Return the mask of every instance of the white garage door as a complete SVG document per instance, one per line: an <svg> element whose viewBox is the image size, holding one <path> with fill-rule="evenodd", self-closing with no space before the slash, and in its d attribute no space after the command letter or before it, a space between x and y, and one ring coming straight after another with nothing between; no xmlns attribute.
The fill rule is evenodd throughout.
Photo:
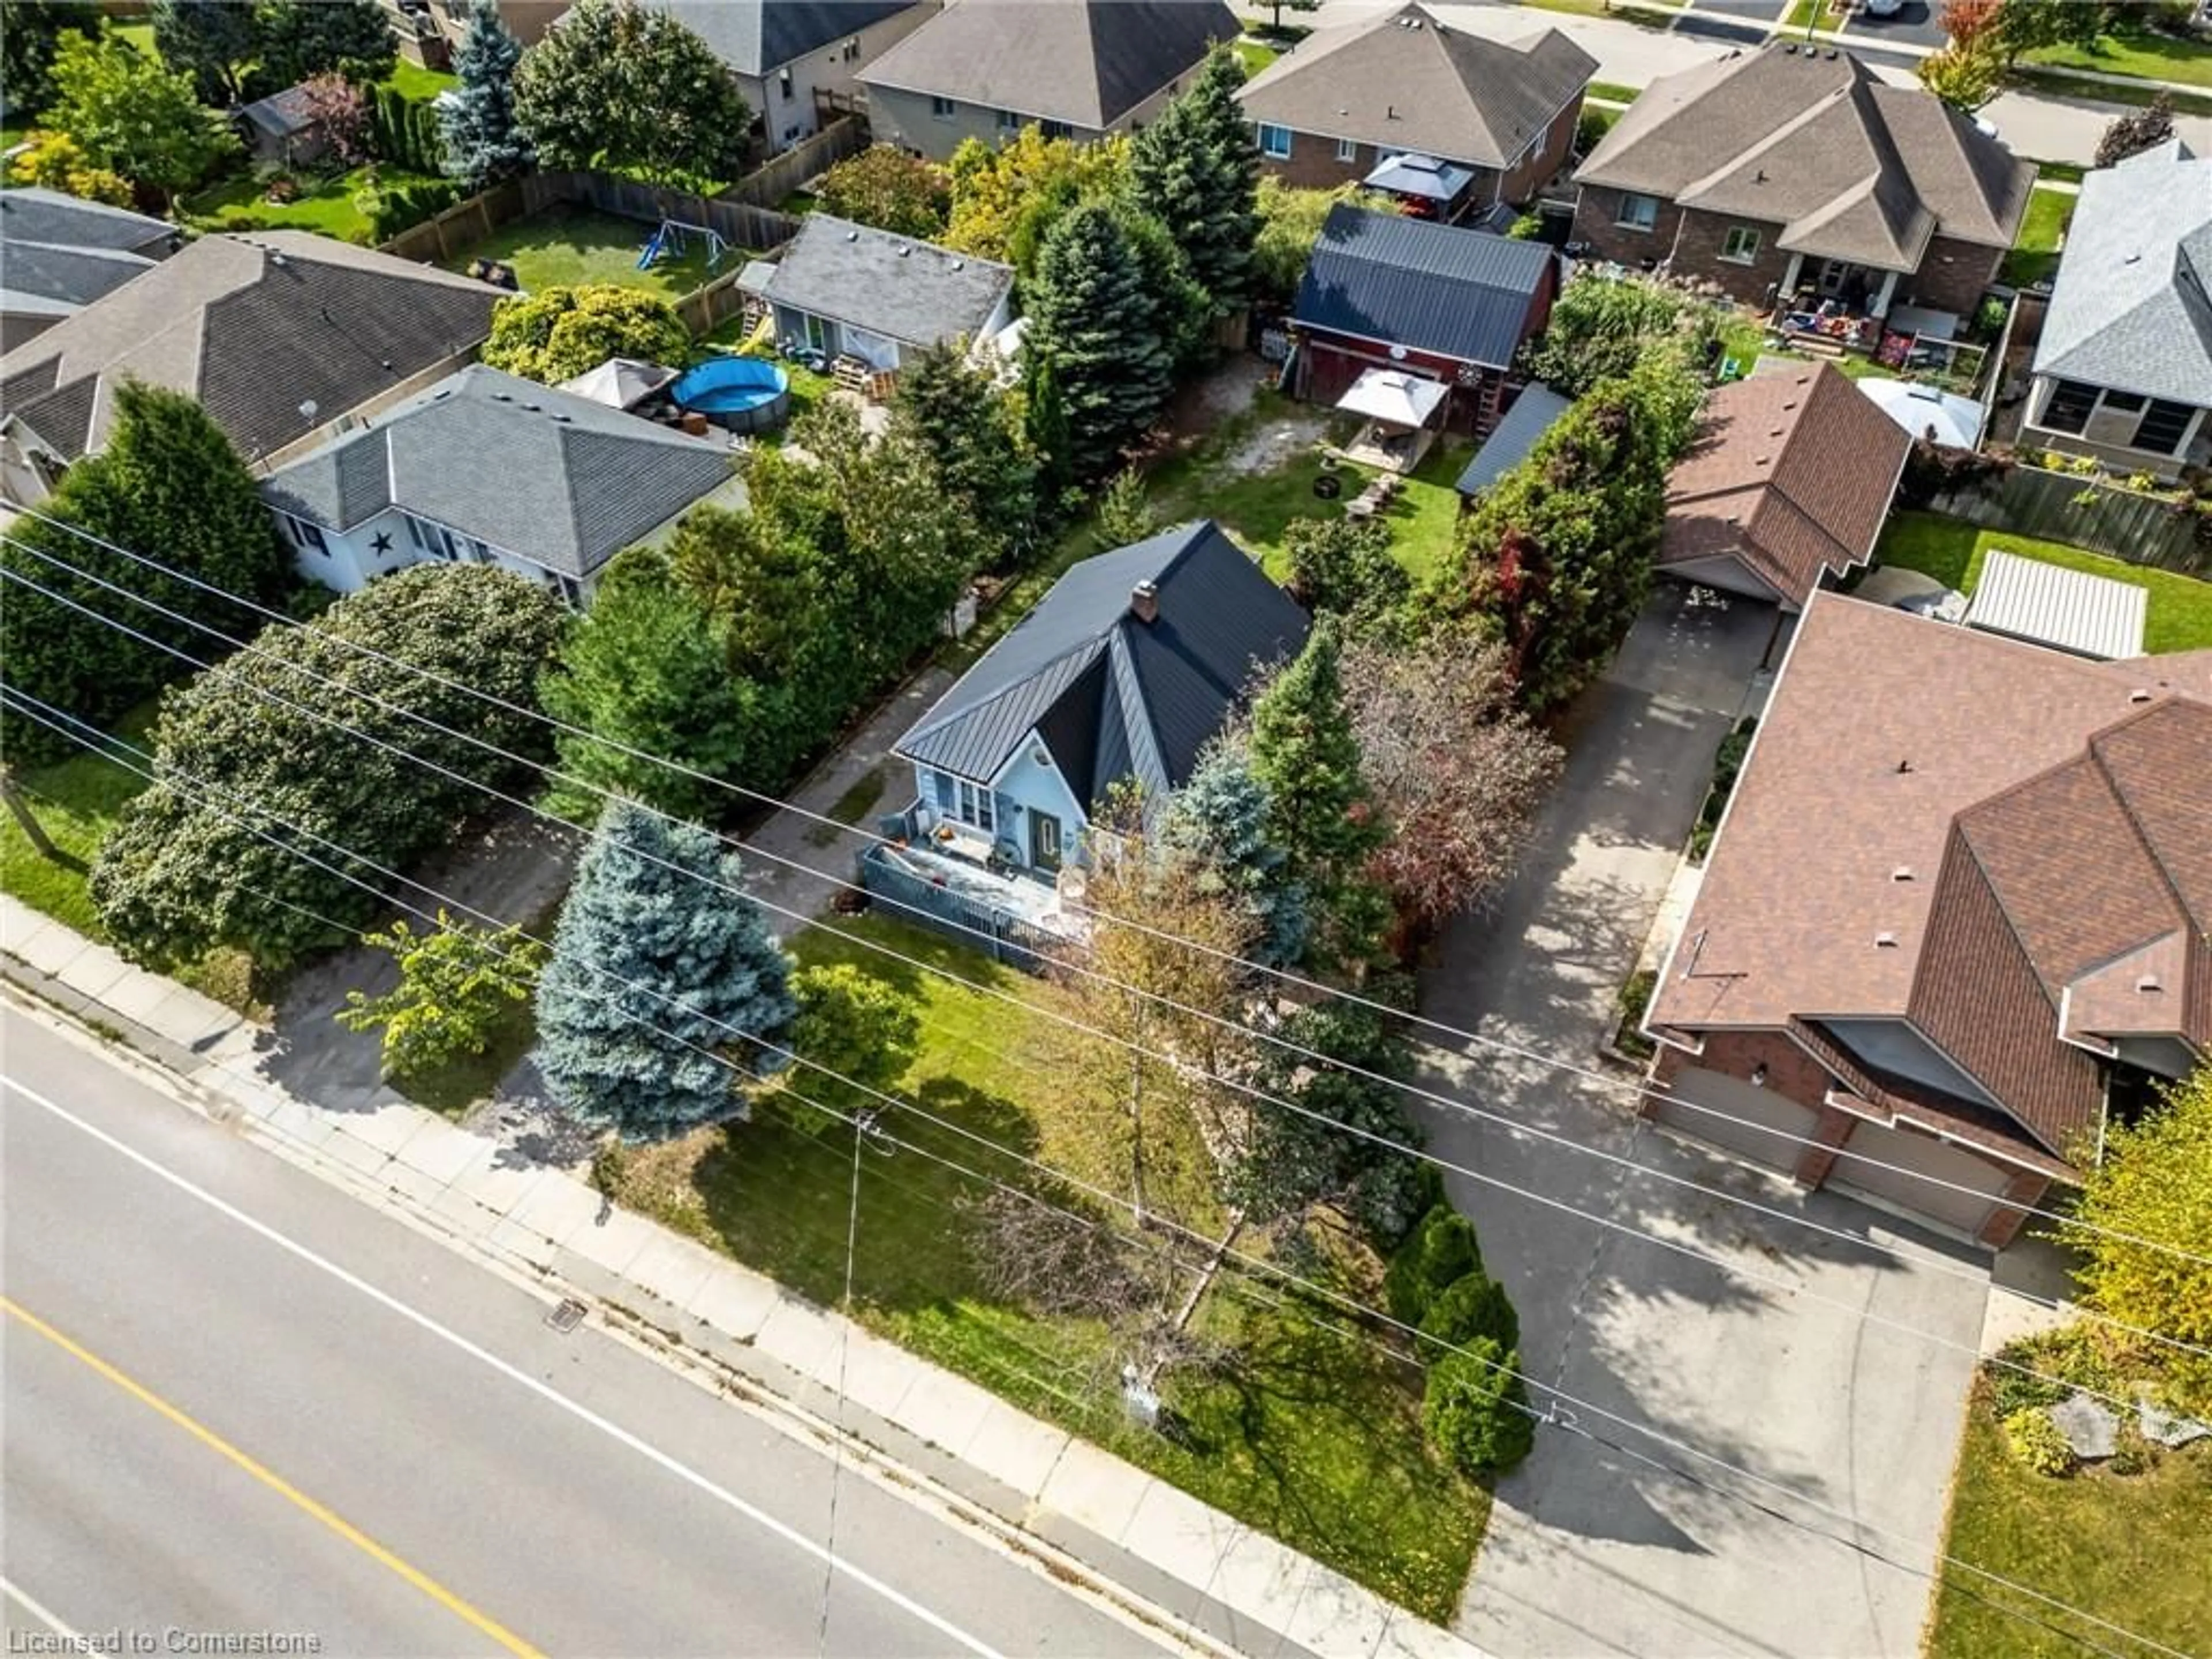
<svg viewBox="0 0 2212 1659"><path fill-rule="evenodd" d="M1818 1120L1813 1110L1768 1088L1759 1087L1724 1073L1691 1067L1679 1074L1666 1092L1706 1111L1668 1101L1659 1105L1659 1121L1687 1134L1717 1144L1754 1161L1788 1172L1793 1170L1805 1149L1800 1139L1811 1135Z"/></svg>
<svg viewBox="0 0 2212 1659"><path fill-rule="evenodd" d="M1844 1151L1881 1161L1879 1164L1839 1156L1827 1184L1833 1189L1872 1197L1961 1233L1973 1236L1989 1218L2008 1179L2008 1170L1956 1146L1926 1134L1869 1121L1856 1125Z"/></svg>

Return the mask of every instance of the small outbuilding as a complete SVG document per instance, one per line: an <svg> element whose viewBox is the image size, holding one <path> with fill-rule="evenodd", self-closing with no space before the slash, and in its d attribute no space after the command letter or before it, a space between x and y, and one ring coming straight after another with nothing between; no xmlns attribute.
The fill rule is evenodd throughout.
<svg viewBox="0 0 2212 1659"><path fill-rule="evenodd" d="M2114 660L2142 655L2148 593L2145 587L1993 549L1985 556L1965 621L1968 627L2097 660Z"/></svg>
<svg viewBox="0 0 2212 1659"><path fill-rule="evenodd" d="M1492 433L1480 445L1457 480L1455 487L1464 503L1469 503L1527 459L1542 438L1571 406L1571 400L1539 382L1523 387Z"/></svg>
<svg viewBox="0 0 2212 1659"><path fill-rule="evenodd" d="M313 100L304 86L296 85L240 108L236 118L240 133L255 161L289 167L304 166L321 159L331 148L325 122L313 111Z"/></svg>

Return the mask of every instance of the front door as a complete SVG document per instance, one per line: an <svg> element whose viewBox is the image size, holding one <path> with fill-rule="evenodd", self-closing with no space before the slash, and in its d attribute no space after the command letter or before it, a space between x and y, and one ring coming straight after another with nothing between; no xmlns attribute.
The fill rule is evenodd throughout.
<svg viewBox="0 0 2212 1659"><path fill-rule="evenodd" d="M1049 813L1032 810L1030 815L1030 862L1034 868L1057 872L1061 861L1060 824L1056 817Z"/></svg>

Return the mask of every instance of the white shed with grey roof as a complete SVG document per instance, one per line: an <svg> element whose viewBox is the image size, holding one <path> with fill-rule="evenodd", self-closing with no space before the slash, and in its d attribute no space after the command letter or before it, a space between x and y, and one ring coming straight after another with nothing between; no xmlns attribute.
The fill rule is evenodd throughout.
<svg viewBox="0 0 2212 1659"><path fill-rule="evenodd" d="M1985 557L1966 620L1969 627L2096 659L2112 660L2142 655L2148 593L2143 587L1993 549Z"/></svg>

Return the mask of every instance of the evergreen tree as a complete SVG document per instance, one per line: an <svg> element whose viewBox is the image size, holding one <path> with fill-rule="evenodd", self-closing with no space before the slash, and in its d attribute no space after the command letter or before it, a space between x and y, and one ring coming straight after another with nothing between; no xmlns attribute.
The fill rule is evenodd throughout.
<svg viewBox="0 0 2212 1659"><path fill-rule="evenodd" d="M1259 161L1249 121L1235 95L1246 79L1241 60L1227 46L1216 46L1194 84L1136 137L1131 148L1128 180L1133 198L1164 223L1184 252L1193 276L1209 296L1210 314L1216 319L1236 315L1251 303L1254 245L1261 225L1257 205Z"/></svg>
<svg viewBox="0 0 2212 1659"><path fill-rule="evenodd" d="M70 467L39 517L15 520L0 549L0 566L202 659L221 648L210 635L163 610L243 639L259 630L261 618L222 593L281 606L295 580L252 475L225 435L193 398L125 378L115 387L116 414L107 447ZM0 652L12 684L100 726L187 671L182 660L19 583L9 583L0 601ZM50 754L60 738L1 718L10 749L21 756ZM101 542L155 558L181 574L173 577L109 550ZM164 611L135 607L101 587L94 577L143 596Z"/></svg>
<svg viewBox="0 0 2212 1659"><path fill-rule="evenodd" d="M514 76L522 54L520 44L489 0L477 0L454 64L460 84L437 108L447 172L475 191L527 168L534 159L528 138L516 122Z"/></svg>
<svg viewBox="0 0 2212 1659"><path fill-rule="evenodd" d="M1061 218L1046 240L1027 298L1029 325L1025 349L1048 368L1068 428L1068 463L1078 479L1095 479L1112 470L1122 450L1139 440L1162 407L1170 387L1175 354L1162 336L1160 307L1147 283L1144 263L1112 206L1094 202L1078 206Z"/></svg>
<svg viewBox="0 0 2212 1659"><path fill-rule="evenodd" d="M635 802L611 802L582 859L556 931L553 957L542 974L538 994L538 1066L558 1105L588 1127L617 1131L625 1141L659 1140L749 1113L741 1084L779 1070L784 1060L762 1045L785 1048L799 1008L789 985L792 966L751 902L733 893L741 866L708 830L669 821Z"/></svg>
<svg viewBox="0 0 2212 1659"><path fill-rule="evenodd" d="M171 70L191 74L202 100L227 108L243 100L247 68L259 52L259 40L252 0L155 0L150 17L155 48Z"/></svg>
<svg viewBox="0 0 2212 1659"><path fill-rule="evenodd" d="M318 74L335 73L357 82L377 82L391 74L398 60L397 40L386 12L376 0L263 0L256 14L261 67L278 88L287 87Z"/></svg>
<svg viewBox="0 0 2212 1659"><path fill-rule="evenodd" d="M1363 873L1368 860L1388 838L1388 825L1374 802L1361 767L1359 744L1341 690L1340 632L1334 617L1319 619L1301 655L1277 677L1253 705L1249 748L1252 774L1269 794L1269 836L1285 852L1291 873L1304 883L1327 926L1324 946L1340 959L1360 957L1371 950L1388 906Z"/></svg>
<svg viewBox="0 0 2212 1659"><path fill-rule="evenodd" d="M924 349L905 358L898 378L892 410L933 459L943 490L959 505L972 536L988 549L981 564L1000 568L1027 549L1035 533L1036 466L1026 449L1009 400L994 388L988 370L969 361L960 345L949 342Z"/></svg>
<svg viewBox="0 0 2212 1659"><path fill-rule="evenodd" d="M1297 960L1303 952L1308 919L1304 888L1290 872L1287 854L1268 836L1268 794L1251 771L1249 757L1236 744L1218 743L1208 749L1182 788L1171 797L1159 831L1164 845L1193 860L1201 872L1202 884L1232 896L1254 921L1254 957L1268 966L1283 966Z"/></svg>
<svg viewBox="0 0 2212 1659"><path fill-rule="evenodd" d="M723 643L701 605L675 586L659 556L632 554L617 562L602 580L589 611L574 624L540 691L549 713L608 742L563 732L556 736L561 770L580 781L555 783L548 803L553 810L586 823L599 817L605 792L631 795L674 816L704 820L723 802L711 785L611 746L613 742L719 779L737 775L749 754L750 684L731 675Z"/></svg>

